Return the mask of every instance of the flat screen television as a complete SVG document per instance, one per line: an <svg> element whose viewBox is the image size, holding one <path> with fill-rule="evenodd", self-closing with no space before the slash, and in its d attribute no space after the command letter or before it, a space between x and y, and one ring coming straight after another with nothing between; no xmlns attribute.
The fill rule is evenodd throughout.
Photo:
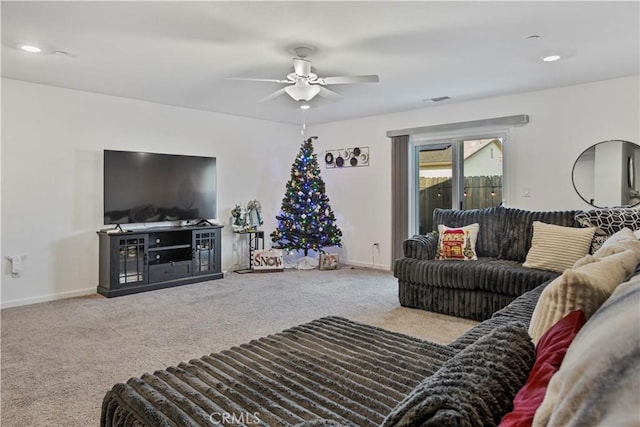
<svg viewBox="0 0 640 427"><path fill-rule="evenodd" d="M108 150L104 150L104 224L141 223L175 221L215 219L217 214L216 158L182 155Z"/></svg>

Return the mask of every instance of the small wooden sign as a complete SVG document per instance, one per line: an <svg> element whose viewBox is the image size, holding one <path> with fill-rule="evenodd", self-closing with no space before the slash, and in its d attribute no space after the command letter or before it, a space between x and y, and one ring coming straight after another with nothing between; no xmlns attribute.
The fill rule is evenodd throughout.
<svg viewBox="0 0 640 427"><path fill-rule="evenodd" d="M283 257L281 249L268 249L266 250L254 250L252 256L252 270L255 272L279 272L283 271Z"/></svg>

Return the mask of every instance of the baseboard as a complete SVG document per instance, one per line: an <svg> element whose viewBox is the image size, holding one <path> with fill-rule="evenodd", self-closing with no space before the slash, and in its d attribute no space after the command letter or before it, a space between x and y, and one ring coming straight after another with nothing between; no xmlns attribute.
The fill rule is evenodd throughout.
<svg viewBox="0 0 640 427"><path fill-rule="evenodd" d="M390 265L380 264L375 264L364 262L346 259L342 259L341 264L345 265L349 265L357 267L362 267L376 269L376 270L391 271L391 269Z"/></svg>
<svg viewBox="0 0 640 427"><path fill-rule="evenodd" d="M6 301L2 301L0 304L0 309L22 306L46 302L69 298L89 295L97 293L95 287L89 288L53 294ZM365 262L343 259L340 264L358 267L370 268L385 271L391 271L390 265L378 264L374 264ZM227 275L230 273L227 269L223 274Z"/></svg>
<svg viewBox="0 0 640 427"><path fill-rule="evenodd" d="M0 309L22 306L52 301L69 298L96 294L96 287L58 293L20 299L5 301L0 302Z"/></svg>

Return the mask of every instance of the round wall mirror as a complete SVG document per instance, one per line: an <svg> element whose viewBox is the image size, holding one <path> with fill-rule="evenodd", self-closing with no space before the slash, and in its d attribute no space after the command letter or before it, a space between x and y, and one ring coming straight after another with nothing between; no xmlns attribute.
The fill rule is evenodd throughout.
<svg viewBox="0 0 640 427"><path fill-rule="evenodd" d="M611 140L597 143L587 149L579 155L572 169L572 179L575 190L584 201L597 208L616 207L628 207L640 205L640 192L636 181L636 176L640 176L640 145L622 140Z"/></svg>

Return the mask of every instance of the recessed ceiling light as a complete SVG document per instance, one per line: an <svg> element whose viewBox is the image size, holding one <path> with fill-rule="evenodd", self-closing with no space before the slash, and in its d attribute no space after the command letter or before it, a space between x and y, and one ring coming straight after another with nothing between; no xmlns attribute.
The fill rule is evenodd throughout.
<svg viewBox="0 0 640 427"><path fill-rule="evenodd" d="M21 49L28 52L35 53L40 53L41 51L41 49L39 47L31 45L21 45L20 48Z"/></svg>
<svg viewBox="0 0 640 427"><path fill-rule="evenodd" d="M556 61L562 58L561 57L560 55L550 55L545 57L544 57L541 59L545 62L551 62Z"/></svg>
<svg viewBox="0 0 640 427"><path fill-rule="evenodd" d="M300 109L307 110L311 108L310 105L306 104L304 104L300 106Z"/></svg>

